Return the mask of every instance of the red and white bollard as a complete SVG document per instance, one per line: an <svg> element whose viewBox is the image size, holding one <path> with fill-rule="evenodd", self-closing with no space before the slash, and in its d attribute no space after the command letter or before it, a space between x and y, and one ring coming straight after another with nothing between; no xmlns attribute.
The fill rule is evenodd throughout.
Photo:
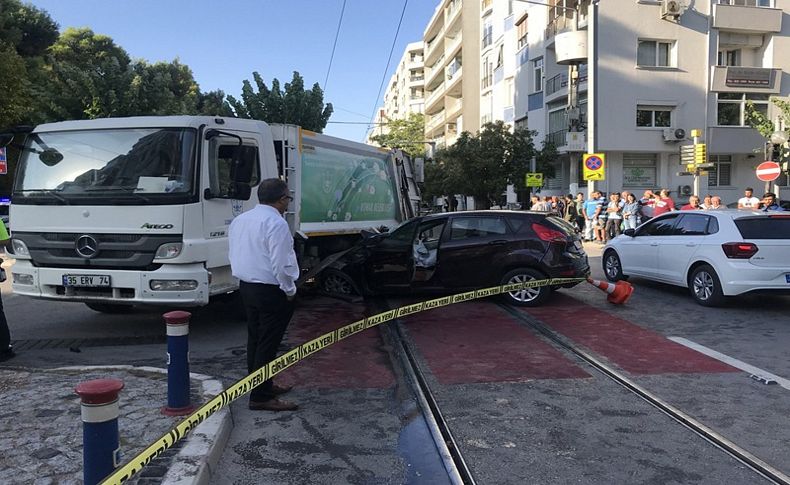
<svg viewBox="0 0 790 485"><path fill-rule="evenodd" d="M167 359L168 381L168 397L167 406L162 409L162 413L169 416L178 416L190 414L194 409L190 402L190 382L188 336L191 313L184 311L171 311L163 315L167 329Z"/></svg>
<svg viewBox="0 0 790 485"><path fill-rule="evenodd" d="M119 406L119 393L124 386L122 380L112 379L98 379L80 383L74 390L81 397L81 416L83 424L83 476L85 485L94 485L99 483L115 469L120 463L120 451L118 426Z"/></svg>

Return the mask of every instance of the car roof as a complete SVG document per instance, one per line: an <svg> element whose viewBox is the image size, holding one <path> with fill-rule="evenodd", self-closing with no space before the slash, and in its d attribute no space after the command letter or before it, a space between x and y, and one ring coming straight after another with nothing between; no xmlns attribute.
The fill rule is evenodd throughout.
<svg viewBox="0 0 790 485"><path fill-rule="evenodd" d="M553 214L541 211L501 210L473 210L471 211L461 211L434 213L423 216L423 220L428 220L456 215L467 216L479 216L502 215L530 215L549 216Z"/></svg>
<svg viewBox="0 0 790 485"><path fill-rule="evenodd" d="M718 209L716 210L688 210L672 212L668 214L675 214L679 215L686 214L692 214L696 213L699 214L720 216L735 219L746 217L753 217L768 216L780 214L784 214L784 212L768 212L761 210L733 209ZM662 214L663 216L667 214Z"/></svg>

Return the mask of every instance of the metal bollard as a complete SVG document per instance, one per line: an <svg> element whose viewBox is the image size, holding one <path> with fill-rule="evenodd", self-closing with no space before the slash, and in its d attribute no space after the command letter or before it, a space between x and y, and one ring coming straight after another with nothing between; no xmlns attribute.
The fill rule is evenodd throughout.
<svg viewBox="0 0 790 485"><path fill-rule="evenodd" d="M162 413L169 416L179 416L191 413L195 409L190 403L190 383L189 360L188 338L191 313L183 311L171 311L163 315L167 329L167 354L168 376L168 399L167 406L162 409Z"/></svg>
<svg viewBox="0 0 790 485"><path fill-rule="evenodd" d="M119 406L118 394L124 386L123 381L115 379L98 379L79 383L74 390L81 397L81 416L83 424L83 469L84 485L91 485L97 484L112 472L120 463L120 451L118 426Z"/></svg>

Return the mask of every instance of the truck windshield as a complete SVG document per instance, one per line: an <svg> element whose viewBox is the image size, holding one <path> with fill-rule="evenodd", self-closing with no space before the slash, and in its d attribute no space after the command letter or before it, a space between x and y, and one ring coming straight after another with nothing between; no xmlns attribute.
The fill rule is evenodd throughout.
<svg viewBox="0 0 790 485"><path fill-rule="evenodd" d="M145 128L140 129L90 130L35 133L29 136L21 157L13 199L15 203L74 204L126 204L177 203L193 193L195 136L194 130Z"/></svg>

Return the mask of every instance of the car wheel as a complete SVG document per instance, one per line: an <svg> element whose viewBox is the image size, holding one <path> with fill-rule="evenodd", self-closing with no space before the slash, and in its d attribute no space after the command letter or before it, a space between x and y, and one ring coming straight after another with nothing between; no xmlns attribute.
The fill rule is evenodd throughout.
<svg viewBox="0 0 790 485"><path fill-rule="evenodd" d="M321 287L324 292L329 294L349 296L359 294L351 278L351 277L340 271L336 270L326 270L326 272L322 279Z"/></svg>
<svg viewBox="0 0 790 485"><path fill-rule="evenodd" d="M503 294L504 299L508 303L519 306L537 306L543 303L549 296L552 292L550 286L540 286L542 287L528 288L511 291ZM520 268L511 271L504 275L500 284L508 284L523 283L528 281L546 279L546 276L536 270L528 268Z"/></svg>
<svg viewBox="0 0 790 485"><path fill-rule="evenodd" d="M102 303L86 302L85 305L92 310L97 312L109 314L122 314L129 313L133 309L133 305L124 305L118 304Z"/></svg>
<svg viewBox="0 0 790 485"><path fill-rule="evenodd" d="M627 280L628 277L623 274L621 261L615 250L609 250L604 254L603 263L603 270L607 280L614 282L622 280Z"/></svg>
<svg viewBox="0 0 790 485"><path fill-rule="evenodd" d="M696 267L691 274L689 278L689 288L691 295L698 304L705 306L720 306L724 301L724 297L720 281L714 269L707 264Z"/></svg>

